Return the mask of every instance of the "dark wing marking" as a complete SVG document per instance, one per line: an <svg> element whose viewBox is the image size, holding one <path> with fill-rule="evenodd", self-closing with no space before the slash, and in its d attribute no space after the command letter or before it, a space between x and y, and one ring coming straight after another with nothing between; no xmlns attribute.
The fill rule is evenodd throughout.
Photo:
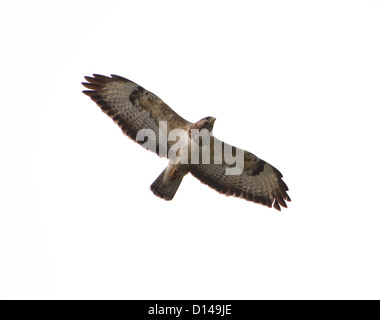
<svg viewBox="0 0 380 320"><path fill-rule="evenodd" d="M143 144L148 140L153 141L153 145L145 146L159 155L167 156L170 146L167 139L167 135L160 134L159 125L159 121L166 121L167 125L167 134L174 129L180 129L187 130L191 124L176 113L158 97L132 81L116 75L110 77L94 74L93 77L84 77L88 82L81 83L88 89L82 92L87 95L109 116L116 122L125 134L138 143ZM136 140L136 136L141 129L148 129L143 132L148 138L140 142ZM166 150L166 153L160 154L160 150Z"/></svg>
<svg viewBox="0 0 380 320"><path fill-rule="evenodd" d="M282 174L275 168L266 162L260 159L248 151L244 151L244 168L242 173L238 175L226 175L226 167L230 166L226 164L224 158L222 164L215 164L215 154L213 154L215 141L223 144L223 152L225 146L229 146L233 151L237 149L226 144L215 138L211 138L211 164L206 164L192 165L190 171L192 174L202 182L221 193L238 197L264 205L268 207L273 207L281 212L280 206L287 208L286 201L292 201L287 193L288 188L282 178Z"/></svg>

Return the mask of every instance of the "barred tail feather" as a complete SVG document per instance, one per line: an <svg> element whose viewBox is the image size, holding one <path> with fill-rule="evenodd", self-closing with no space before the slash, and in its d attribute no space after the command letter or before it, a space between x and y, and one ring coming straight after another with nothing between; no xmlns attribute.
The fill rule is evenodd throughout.
<svg viewBox="0 0 380 320"><path fill-rule="evenodd" d="M172 200L175 195L178 188L182 181L183 177L183 175L179 176L174 179L170 179L165 175L168 175L166 168L160 175L153 183L150 187L150 188L155 195L166 200Z"/></svg>

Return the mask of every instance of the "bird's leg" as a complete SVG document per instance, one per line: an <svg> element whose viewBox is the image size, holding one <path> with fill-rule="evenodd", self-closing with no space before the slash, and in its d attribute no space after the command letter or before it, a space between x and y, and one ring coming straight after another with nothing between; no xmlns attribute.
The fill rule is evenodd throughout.
<svg viewBox="0 0 380 320"><path fill-rule="evenodd" d="M179 173L175 167L170 173L169 175L169 179L172 180L173 180L179 176Z"/></svg>

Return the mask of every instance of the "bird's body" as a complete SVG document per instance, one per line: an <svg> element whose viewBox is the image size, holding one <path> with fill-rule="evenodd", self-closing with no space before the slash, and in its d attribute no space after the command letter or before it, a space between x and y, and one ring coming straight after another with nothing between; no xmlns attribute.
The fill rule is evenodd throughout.
<svg viewBox="0 0 380 320"><path fill-rule="evenodd" d="M151 189L154 194L166 200L172 200L183 178L189 173L216 190L227 195L233 195L251 201L281 210L280 205L287 208L286 201L291 201L287 193L288 188L282 179L282 175L278 170L249 152L229 145L215 138L212 131L216 119L212 117L206 117L194 123L185 120L176 113L158 97L130 80L114 75L108 77L94 74L93 77L84 77L88 82L83 84L88 90L82 91L99 105L103 111L115 121L126 135L146 148L169 160L168 166L152 184Z"/></svg>

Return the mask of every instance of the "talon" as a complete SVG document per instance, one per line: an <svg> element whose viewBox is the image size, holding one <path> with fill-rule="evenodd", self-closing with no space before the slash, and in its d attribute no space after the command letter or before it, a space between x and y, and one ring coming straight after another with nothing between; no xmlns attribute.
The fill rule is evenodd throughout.
<svg viewBox="0 0 380 320"><path fill-rule="evenodd" d="M179 176L179 172L175 169L174 169L170 172L169 176L170 180L172 180L178 177Z"/></svg>

